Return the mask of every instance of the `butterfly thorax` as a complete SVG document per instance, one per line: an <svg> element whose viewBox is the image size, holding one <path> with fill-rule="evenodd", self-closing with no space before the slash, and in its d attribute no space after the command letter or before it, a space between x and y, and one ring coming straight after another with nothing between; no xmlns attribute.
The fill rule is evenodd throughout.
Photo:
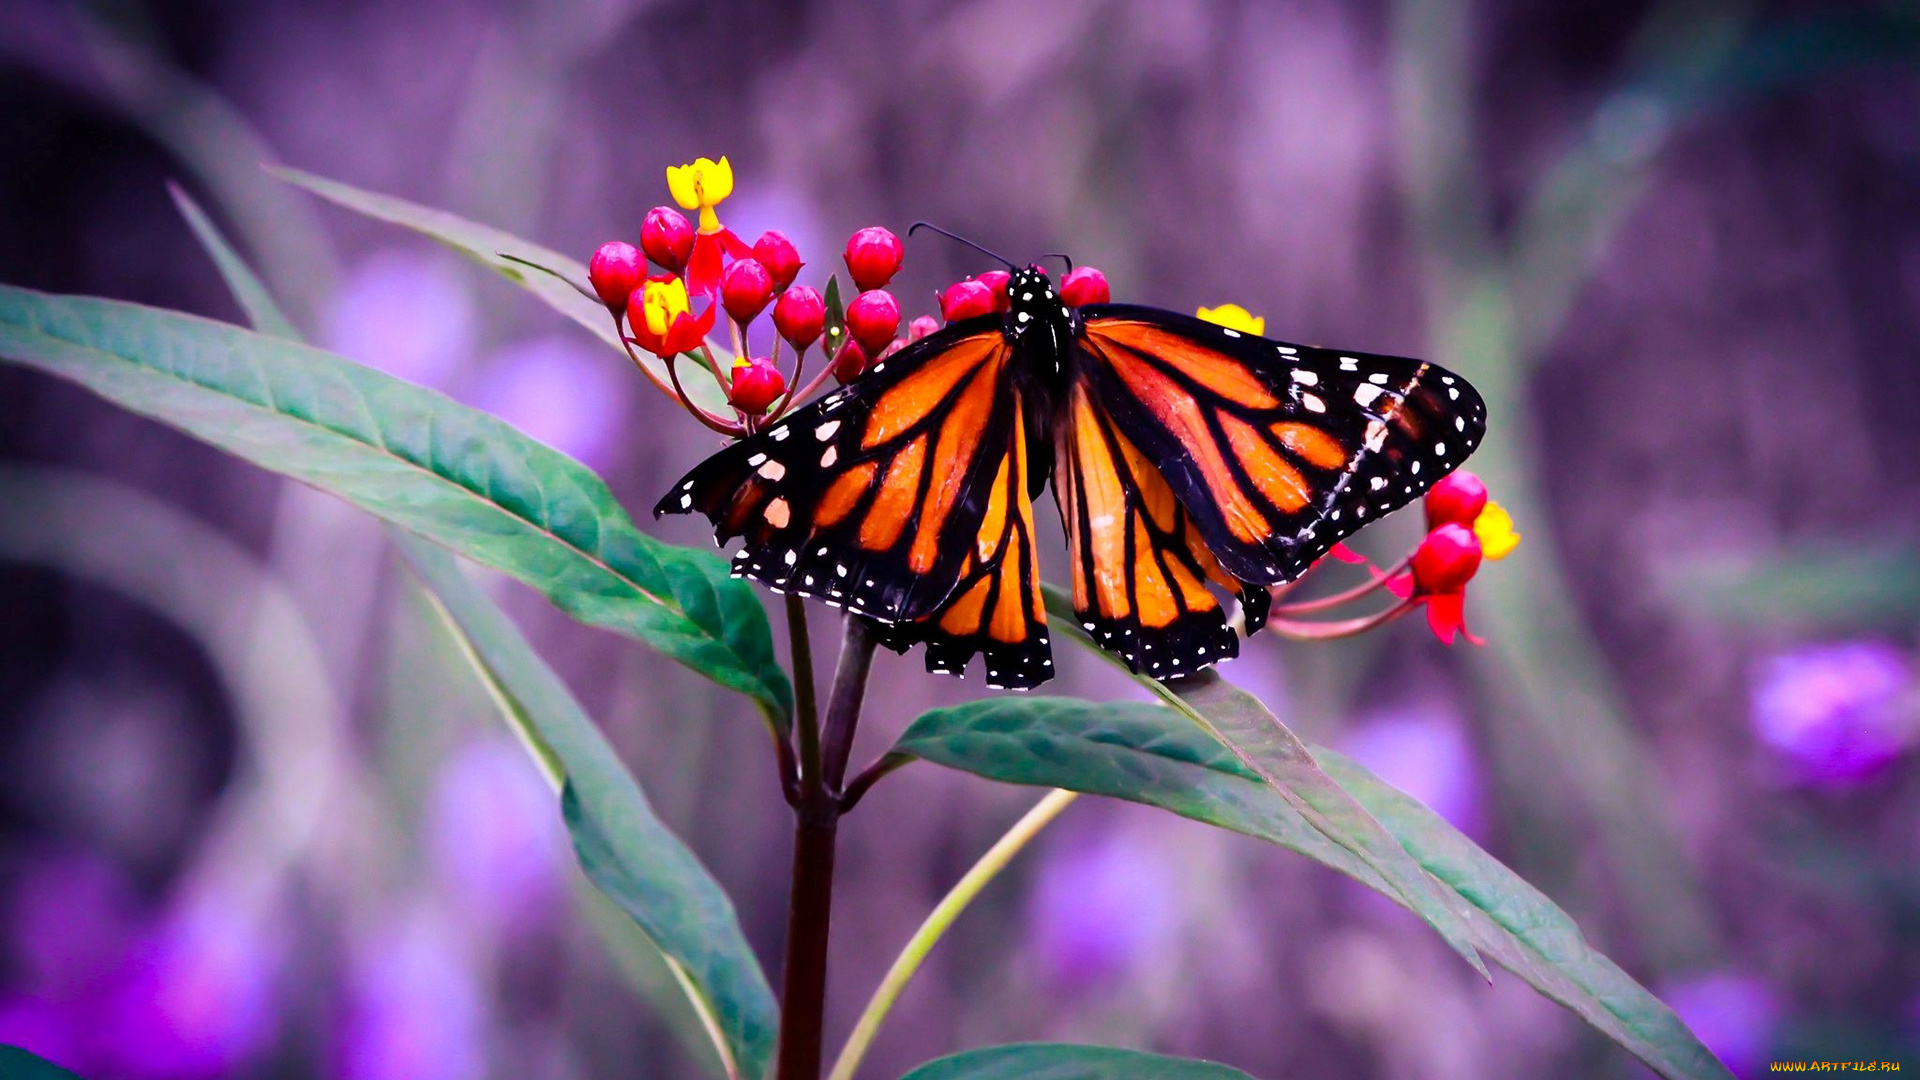
<svg viewBox="0 0 1920 1080"><path fill-rule="evenodd" d="M1062 300L1046 273L1034 265L1013 273L1009 281L1009 310L1003 326L1013 349L1013 362L1021 391L1022 417L1029 448L1029 492L1037 497L1052 472L1052 430L1057 407L1066 399L1071 347L1080 330L1078 313Z"/></svg>
<svg viewBox="0 0 1920 1080"><path fill-rule="evenodd" d="M1030 266L1013 274L1008 284L1009 311L1005 321L1006 333L1013 342L1021 371L1052 389L1063 380L1067 351L1077 332L1077 315L1060 297L1047 275L1037 267Z"/></svg>
<svg viewBox="0 0 1920 1080"><path fill-rule="evenodd" d="M1013 349L1014 366L1022 385L1030 435L1036 443L1047 441L1055 406L1064 399L1068 381L1071 346L1079 332L1079 314L1064 302L1043 270L1033 265L1014 273L1008 282L1009 310L1003 326Z"/></svg>

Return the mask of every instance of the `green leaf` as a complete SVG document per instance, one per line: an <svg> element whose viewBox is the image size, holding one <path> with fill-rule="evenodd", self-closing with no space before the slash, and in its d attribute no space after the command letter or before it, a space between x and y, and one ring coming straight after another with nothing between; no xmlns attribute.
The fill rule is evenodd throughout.
<svg viewBox="0 0 1920 1080"><path fill-rule="evenodd" d="M1247 1073L1224 1065L1106 1047L1035 1043L1000 1046L975 1050L935 1060L914 1069L902 1080L1253 1080Z"/></svg>
<svg viewBox="0 0 1920 1080"><path fill-rule="evenodd" d="M829 362L834 358L840 345L844 341L845 329L844 306L836 275L830 275L824 291L824 301L826 312L823 334L823 351Z"/></svg>
<svg viewBox="0 0 1920 1080"><path fill-rule="evenodd" d="M195 200L178 184L169 182L167 187L176 207L211 258L254 329L266 334L292 341L300 340L300 335L264 285Z"/></svg>
<svg viewBox="0 0 1920 1080"><path fill-rule="evenodd" d="M565 686L486 593L462 574L446 551L389 525L390 538L414 569L437 613L508 722L557 792L573 789L600 793L582 800L584 828L569 828L586 875L600 892L590 911L610 950L633 966L661 970L654 993L664 993L667 972L699 1023L695 1042L711 1043L727 1077L763 1074L777 1032L777 1006L723 891L689 850L657 820L634 779ZM177 186L169 185L173 198L256 329L295 341L300 337L252 270L195 202ZM624 831L609 830L603 817L630 823Z"/></svg>
<svg viewBox="0 0 1920 1080"><path fill-rule="evenodd" d="M81 1080L77 1075L16 1046L0 1045L0 1080Z"/></svg>
<svg viewBox="0 0 1920 1080"><path fill-rule="evenodd" d="M376 515L527 583L578 620L630 635L758 703L776 730L784 730L791 713L791 688L774 655L768 619L756 594L715 555L663 544L639 532L598 477L575 460L533 441L500 420L429 391L313 348L196 317L97 298L61 297L0 285L0 355L68 379L132 411L161 420L254 463L329 491Z"/></svg>
<svg viewBox="0 0 1920 1080"><path fill-rule="evenodd" d="M1753 565L1726 560L1692 559L1678 562L1660 575L1666 591L1689 609L1729 623L1785 625L1804 631L1852 631L1867 627L1908 627L1920 611L1920 554L1910 547L1829 544L1792 550Z"/></svg>
<svg viewBox="0 0 1920 1080"><path fill-rule="evenodd" d="M894 750L999 781L1080 791L1134 801L1275 843L1342 872L1411 908L1403 893L1390 888L1374 865L1332 839L1235 753L1162 706L1142 703L1097 704L1068 698L994 698L925 714L908 727ZM1433 881L1465 904L1471 943L1545 995L1567 1007L1664 1076L1693 1080L1728 1077L1726 1071L1666 1006L1585 941L1574 921L1547 898L1419 802L1393 789L1356 763L1330 750L1318 749L1328 775L1375 817Z"/></svg>
<svg viewBox="0 0 1920 1080"><path fill-rule="evenodd" d="M530 291L554 309L587 328L622 355L627 355L617 328L606 307L568 283L588 280L585 264L501 230L399 198L366 191L296 169L274 166L268 172L346 209L418 232L468 257ZM732 410L715 380L690 371L682 384L693 403L725 417ZM664 363L641 349L638 360L664 382L669 379ZM533 270L530 263L550 271Z"/></svg>
<svg viewBox="0 0 1920 1080"><path fill-rule="evenodd" d="M773 994L745 938L729 898L696 857L658 818L616 753L560 679L537 654L499 607L463 574L446 550L396 531L395 542L448 621L517 730L562 789L562 806L577 856L588 878L634 920L665 956L715 1040L729 1077L759 1077L771 1058L777 1033L777 1009Z"/></svg>
<svg viewBox="0 0 1920 1080"><path fill-rule="evenodd" d="M1267 782L1310 826L1369 866L1386 886L1382 891L1398 899L1429 923L1483 978L1491 976L1471 943L1465 903L1432 880L1369 812L1321 769L1304 743L1257 699L1227 682L1211 669L1167 685L1144 675L1131 676L1228 749L1251 773ZM1045 598L1057 628L1125 671L1118 657L1097 646L1073 618L1069 599L1049 586Z"/></svg>

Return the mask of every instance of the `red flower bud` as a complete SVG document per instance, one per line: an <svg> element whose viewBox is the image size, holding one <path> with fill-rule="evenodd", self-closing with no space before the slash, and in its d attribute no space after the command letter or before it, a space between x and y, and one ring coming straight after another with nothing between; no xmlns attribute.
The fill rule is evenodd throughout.
<svg viewBox="0 0 1920 1080"><path fill-rule="evenodd" d="M950 285L940 298L942 317L949 323L992 313L995 309L995 297L992 288L984 282L977 280L965 280Z"/></svg>
<svg viewBox="0 0 1920 1080"><path fill-rule="evenodd" d="M779 368L766 358L755 358L749 361L737 361L732 369L732 381L729 397L730 403L747 415L756 416L765 412L780 396L786 388L786 381Z"/></svg>
<svg viewBox="0 0 1920 1080"><path fill-rule="evenodd" d="M1473 473L1463 470L1457 470L1441 480L1424 497L1424 509L1429 530L1446 523L1454 523L1471 528L1488 503L1488 492L1484 483Z"/></svg>
<svg viewBox="0 0 1920 1080"><path fill-rule="evenodd" d="M617 313L624 308L633 290L640 287L645 278L645 267L640 251L630 244L618 240L601 245L590 261L588 274L591 285L597 295L610 310Z"/></svg>
<svg viewBox="0 0 1920 1080"><path fill-rule="evenodd" d="M857 342L868 356L877 355L890 343L898 331L901 312L897 300L887 291L873 289L861 293L846 307L845 316L847 329L853 341Z"/></svg>
<svg viewBox="0 0 1920 1080"><path fill-rule="evenodd" d="M1447 595L1461 592L1482 563L1482 545L1469 527L1458 523L1448 522L1431 531L1413 555L1411 566L1417 593L1421 595Z"/></svg>
<svg viewBox="0 0 1920 1080"><path fill-rule="evenodd" d="M1060 296L1067 305L1077 308L1088 304L1107 303L1112 300L1109 284L1103 273L1093 267L1083 266L1068 272L1061 281Z"/></svg>
<svg viewBox="0 0 1920 1080"><path fill-rule="evenodd" d="M1006 271L990 271L976 276L973 280L986 284L992 292L994 299L994 311L1004 313L1010 310L1010 302L1008 293L1011 274Z"/></svg>
<svg viewBox="0 0 1920 1080"><path fill-rule="evenodd" d="M695 237L693 228L686 217L671 207L657 206L648 212L643 221L641 235L641 245L648 258L665 269L677 273L685 268L692 251Z"/></svg>
<svg viewBox="0 0 1920 1080"><path fill-rule="evenodd" d="M756 241L753 248L753 257L769 271L775 288L782 291L791 285L803 265L796 248L786 235L776 230L768 230Z"/></svg>
<svg viewBox="0 0 1920 1080"><path fill-rule="evenodd" d="M833 359L832 368L836 380L843 384L850 382L864 371L867 365L868 358L857 341L849 340L843 344Z"/></svg>
<svg viewBox="0 0 1920 1080"><path fill-rule="evenodd" d="M819 292L810 286L798 286L781 293L774 306L773 320L778 333L798 351L803 351L819 338L824 328L826 312L825 303Z"/></svg>
<svg viewBox="0 0 1920 1080"><path fill-rule="evenodd" d="M737 322L744 325L758 316L772 299L774 288L774 279L768 269L755 258L742 258L731 263L724 272L721 283L721 301L728 314Z"/></svg>
<svg viewBox="0 0 1920 1080"><path fill-rule="evenodd" d="M900 269L904 256L904 247L899 238L889 230L879 227L868 227L855 232L848 242L845 254L845 262L855 285L863 291L877 290L885 286Z"/></svg>
<svg viewBox="0 0 1920 1080"><path fill-rule="evenodd" d="M915 342L941 329L940 321L928 316L919 316L909 322L907 343Z"/></svg>

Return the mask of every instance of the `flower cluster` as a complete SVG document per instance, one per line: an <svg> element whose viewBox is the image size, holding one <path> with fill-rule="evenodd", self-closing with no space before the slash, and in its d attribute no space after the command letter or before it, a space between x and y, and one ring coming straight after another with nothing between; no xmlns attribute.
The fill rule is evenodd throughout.
<svg viewBox="0 0 1920 1080"><path fill-rule="evenodd" d="M717 208L734 190L732 167L725 156L667 169L667 185L677 206L656 206L643 218L639 247L617 240L600 246L589 264L590 293L608 308L635 364L661 389L712 429L736 438L751 435L810 397L830 377L849 383L874 363L950 323L1008 312L1010 273L997 269L953 283L936 295L941 318L915 317L902 332L902 305L887 287L901 270L905 253L901 237L879 226L858 229L847 241L842 261L857 294L841 308L834 279L822 290L795 282L805 264L794 244L779 231L767 231L750 246L722 223ZM1435 485L1424 498L1428 532L1414 551L1386 570L1368 565L1372 580L1329 597L1282 603L1298 581L1277 587L1268 626L1289 637L1319 639L1358 634L1424 607L1433 634L1449 645L1458 636L1480 643L1465 627L1464 591L1484 561L1502 559L1520 542L1512 521L1474 474L1458 470ZM1100 270L1083 266L1061 277L1060 297L1072 307L1110 302L1111 288ZM686 391L676 364L691 356L715 378L732 416L703 408ZM1381 589L1399 601L1382 612L1333 622L1300 618L1365 597ZM1245 333L1264 334L1264 319L1235 304L1198 309L1198 317ZM749 326L770 311L775 334L770 356L749 356ZM723 366L709 340L723 316L735 359ZM802 387L809 352L817 345L826 364ZM1345 563L1368 562L1342 545L1335 545L1328 558ZM665 381L635 351L649 352L663 363ZM791 377L781 368L782 345L793 350Z"/></svg>
<svg viewBox="0 0 1920 1080"><path fill-rule="evenodd" d="M1466 588L1486 560L1502 560L1518 546L1521 538L1505 508L1490 500L1485 484L1472 472L1458 470L1438 482L1424 497L1427 532L1418 546L1407 556L1385 570L1369 565L1371 581L1328 597L1274 606L1268 625L1286 636L1317 639L1347 636L1368 630L1423 607L1430 627L1439 640L1450 645L1458 635L1478 645L1483 641L1466 629L1464 611ZM1380 589L1397 598L1398 603L1376 614L1336 622L1302 621L1298 617L1345 605ZM1343 563L1369 562L1343 545L1334 545L1327 558ZM1298 580L1275 588L1276 600L1299 584Z"/></svg>
<svg viewBox="0 0 1920 1080"><path fill-rule="evenodd" d="M1465 628L1464 605L1466 587L1486 560L1503 560L1521 541L1508 512L1490 498L1485 484L1474 474L1461 469L1440 480L1424 497L1427 533L1413 552L1385 571L1368 564L1372 580L1347 590L1315 600L1275 604L1267 625L1285 636L1317 640L1358 634L1424 607L1434 635L1448 645L1459 635L1478 645L1483 642ZM1340 607L1383 588L1400 602L1375 614L1337 621L1305 621L1299 617ZM1264 334L1264 319L1235 304L1198 308L1197 317L1247 334ZM1342 563L1365 564L1369 561L1342 544L1335 544L1326 558ZM1296 580L1273 590L1277 602L1300 582Z"/></svg>
<svg viewBox="0 0 1920 1080"><path fill-rule="evenodd" d="M667 170L668 188L677 206L656 206L643 218L639 247L617 240L600 246L588 265L592 294L608 307L635 362L652 381L710 428L738 438L754 432L812 394L830 374L845 383L860 374L872 359L899 346L900 305L884 288L900 268L905 250L899 238L881 227L858 230L848 242L845 259L848 274L861 292L842 310L830 310L828 293L795 282L805 264L792 241L780 231L767 231L750 245L720 222L717 206L732 194L734 179L730 161L703 159ZM729 417L694 403L682 383L677 361L689 355L709 369L733 413ZM749 326L769 312L776 333L770 356L749 355ZM734 359L723 365L709 339L723 315ZM803 389L800 384L808 353L817 343L828 362ZM652 354L663 363L668 377L663 381L635 350ZM780 366L783 345L793 351L791 378Z"/></svg>
<svg viewBox="0 0 1920 1080"><path fill-rule="evenodd" d="M589 264L590 293L608 308L636 365L660 388L710 428L737 438L749 435L809 398L830 375L845 384L891 353L953 321L1008 311L1008 272L994 271L956 282L937 296L941 316L913 318L901 337L902 306L887 287L901 269L906 251L900 237L883 227L864 227L850 236L843 255L846 275L858 293L841 308L832 280L824 292L795 282L804 264L794 244L780 231L767 231L750 246L721 222L717 208L734 190L731 162L724 158L704 159L667 169L667 186L678 207L659 205L644 215L638 247L620 240L605 243L595 252ZM733 413L729 417L698 405L683 387L677 361L689 355L709 369ZM1072 306L1109 301L1110 289L1100 270L1082 266L1061 278L1061 297ZM748 326L769 310L776 334L770 356L750 356ZM723 314L735 359L722 365L710 339ZM800 383L807 356L817 342L827 363L804 388ZM665 365L665 381L634 350L652 354ZM793 349L792 377L780 368L782 345Z"/></svg>

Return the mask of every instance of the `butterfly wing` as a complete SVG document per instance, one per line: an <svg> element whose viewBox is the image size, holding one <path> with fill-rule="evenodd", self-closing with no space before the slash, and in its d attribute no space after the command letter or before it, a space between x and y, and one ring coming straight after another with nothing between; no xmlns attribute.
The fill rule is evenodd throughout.
<svg viewBox="0 0 1920 1080"><path fill-rule="evenodd" d="M982 654L989 688L1029 689L1051 678L1053 669L1040 584L1030 493L1044 464L1030 460L1030 440L1017 431L1000 454L981 520L962 565L958 583L941 607L925 618L883 626L879 640L900 652L917 643L927 644L926 665L930 672L960 675L975 653ZM1010 390L1010 405L1026 424L1038 424L1038 418L1027 416L1022 393L1017 386Z"/></svg>
<svg viewBox="0 0 1920 1080"><path fill-rule="evenodd" d="M783 591L812 596L887 624L924 619L941 609L975 559L999 474L1019 434L1019 404L1013 393L1011 355L996 317L986 317L950 326L903 349L846 386L788 414L777 423L716 453L683 477L655 508L655 514L701 512L714 524L717 543L743 536L746 542L733 561L733 571Z"/></svg>
<svg viewBox="0 0 1920 1080"><path fill-rule="evenodd" d="M1082 308L1084 331L1075 343L1074 385L1157 468L1227 576L1242 582L1268 586L1297 578L1339 540L1414 499L1467 458L1484 435L1485 405L1465 379L1424 361L1294 345L1256 337L1171 312L1125 304Z"/></svg>
<svg viewBox="0 0 1920 1080"><path fill-rule="evenodd" d="M1118 428L1112 417L1094 403L1083 384L1070 387L1066 407L1057 425L1059 467L1055 479L1055 500L1061 512L1071 560L1073 604L1081 623L1100 645L1121 657L1131 670L1163 678L1186 674L1238 654L1238 637L1228 625L1220 603L1207 586L1209 580L1241 596L1249 633L1264 621L1270 597L1264 585L1249 586L1225 573L1161 473Z"/></svg>

